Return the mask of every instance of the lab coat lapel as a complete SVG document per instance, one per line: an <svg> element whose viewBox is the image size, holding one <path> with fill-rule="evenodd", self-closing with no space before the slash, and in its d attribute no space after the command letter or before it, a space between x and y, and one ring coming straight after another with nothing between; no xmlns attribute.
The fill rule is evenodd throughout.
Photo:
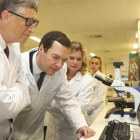
<svg viewBox="0 0 140 140"><path fill-rule="evenodd" d="M29 52L26 52L21 55L22 62L21 60L22 64L22 68L24 72L27 76L29 81L33 86L31 87L35 89L35 91L38 91L38 89L36 81L30 70L29 57Z"/></svg>
<svg viewBox="0 0 140 140"><path fill-rule="evenodd" d="M20 53L19 53L20 51L19 47L9 46L9 63L8 61L9 67L8 65L9 68L9 86L12 86L10 84L12 83L10 81L14 81L12 82L15 83L18 77L18 74L17 74L19 71L20 63ZM19 54L19 56L18 57L17 59L17 54Z"/></svg>
<svg viewBox="0 0 140 140"><path fill-rule="evenodd" d="M46 85L48 85L50 81L52 81L57 78L59 72L59 76L60 75L66 74L62 71L60 70L57 72L52 76L50 76L46 74L46 76L44 78L40 91L41 92L45 89L43 88L49 87ZM59 82L59 81L58 80L58 82ZM53 87L52 86L52 88L53 88Z"/></svg>
<svg viewBox="0 0 140 140"><path fill-rule="evenodd" d="M46 86L47 86L51 79L51 76L45 75L41 88L39 92L42 92Z"/></svg>
<svg viewBox="0 0 140 140"><path fill-rule="evenodd" d="M4 52L2 47L0 45L0 58L3 63L5 63L4 66L5 71L7 71L7 73L9 73L9 63L7 58ZM8 79L9 75L9 74L7 74L6 77L2 77L4 78L6 82L4 83L8 83L6 85L8 88L8 84L9 78ZM5 66L5 64L6 64L6 65ZM1 72L3 71L0 72L2 74Z"/></svg>

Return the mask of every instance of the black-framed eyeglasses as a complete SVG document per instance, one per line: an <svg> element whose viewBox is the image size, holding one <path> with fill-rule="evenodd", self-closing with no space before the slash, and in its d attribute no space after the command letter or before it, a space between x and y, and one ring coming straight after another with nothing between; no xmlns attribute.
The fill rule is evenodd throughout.
<svg viewBox="0 0 140 140"><path fill-rule="evenodd" d="M11 11L7 11L9 12L24 19L26 20L25 24L28 28L29 27L33 24L35 24L35 26L36 28L39 22L38 20L34 20L33 18L27 18L17 14Z"/></svg>

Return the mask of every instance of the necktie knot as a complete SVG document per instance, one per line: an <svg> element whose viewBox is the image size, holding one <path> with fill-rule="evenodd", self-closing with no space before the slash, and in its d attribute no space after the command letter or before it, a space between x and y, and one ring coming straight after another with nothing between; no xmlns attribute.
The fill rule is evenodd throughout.
<svg viewBox="0 0 140 140"><path fill-rule="evenodd" d="M9 58L9 49L7 45L5 49L4 50L5 55L6 53L7 58Z"/></svg>

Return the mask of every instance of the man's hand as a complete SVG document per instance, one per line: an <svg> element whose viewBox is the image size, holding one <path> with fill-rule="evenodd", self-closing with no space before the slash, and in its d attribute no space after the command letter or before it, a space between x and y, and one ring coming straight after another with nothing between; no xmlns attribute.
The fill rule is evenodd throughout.
<svg viewBox="0 0 140 140"><path fill-rule="evenodd" d="M96 132L88 127L84 126L85 127L81 127L78 132L78 137L76 138L80 139L83 135L85 138L88 138L95 135Z"/></svg>

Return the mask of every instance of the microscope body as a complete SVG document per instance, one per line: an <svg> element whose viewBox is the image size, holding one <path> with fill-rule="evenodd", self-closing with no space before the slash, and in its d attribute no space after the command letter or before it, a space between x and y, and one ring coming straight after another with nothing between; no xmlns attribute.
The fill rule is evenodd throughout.
<svg viewBox="0 0 140 140"><path fill-rule="evenodd" d="M127 114L124 110L124 114L123 115L119 114L115 114L115 113L110 115L108 119L108 123L109 122L113 120L118 120L120 122L125 122L138 125L139 124L138 122L137 113L136 115L140 102L140 92L135 89L131 87L125 86L126 85L122 82L121 81L121 75L120 66L123 65L123 62L114 62L113 64L115 67L115 80L111 79L107 77L104 78L99 75L96 75L95 78L99 80L104 84L108 86L110 86L114 87L114 89L118 92L115 92L119 95L121 95L123 91L124 92L128 92L133 95L134 99L134 110L131 110L134 112L129 111ZM132 115L130 114L134 113L134 115Z"/></svg>
<svg viewBox="0 0 140 140"><path fill-rule="evenodd" d="M113 88L114 86L114 89L118 91L118 93L122 91L129 92L133 95L134 99L134 108L133 112L136 113L137 113L137 110L140 103L140 92L139 92L135 89L134 88L125 86L123 82L116 80L114 80L111 85ZM109 119L108 117L108 122L112 120L117 120L121 122L125 122L138 125L139 124L138 122L137 115L134 117L133 117L129 114L131 114L130 110L129 112L125 112L124 110L124 114L123 117L119 114L115 114L115 113L110 115Z"/></svg>

